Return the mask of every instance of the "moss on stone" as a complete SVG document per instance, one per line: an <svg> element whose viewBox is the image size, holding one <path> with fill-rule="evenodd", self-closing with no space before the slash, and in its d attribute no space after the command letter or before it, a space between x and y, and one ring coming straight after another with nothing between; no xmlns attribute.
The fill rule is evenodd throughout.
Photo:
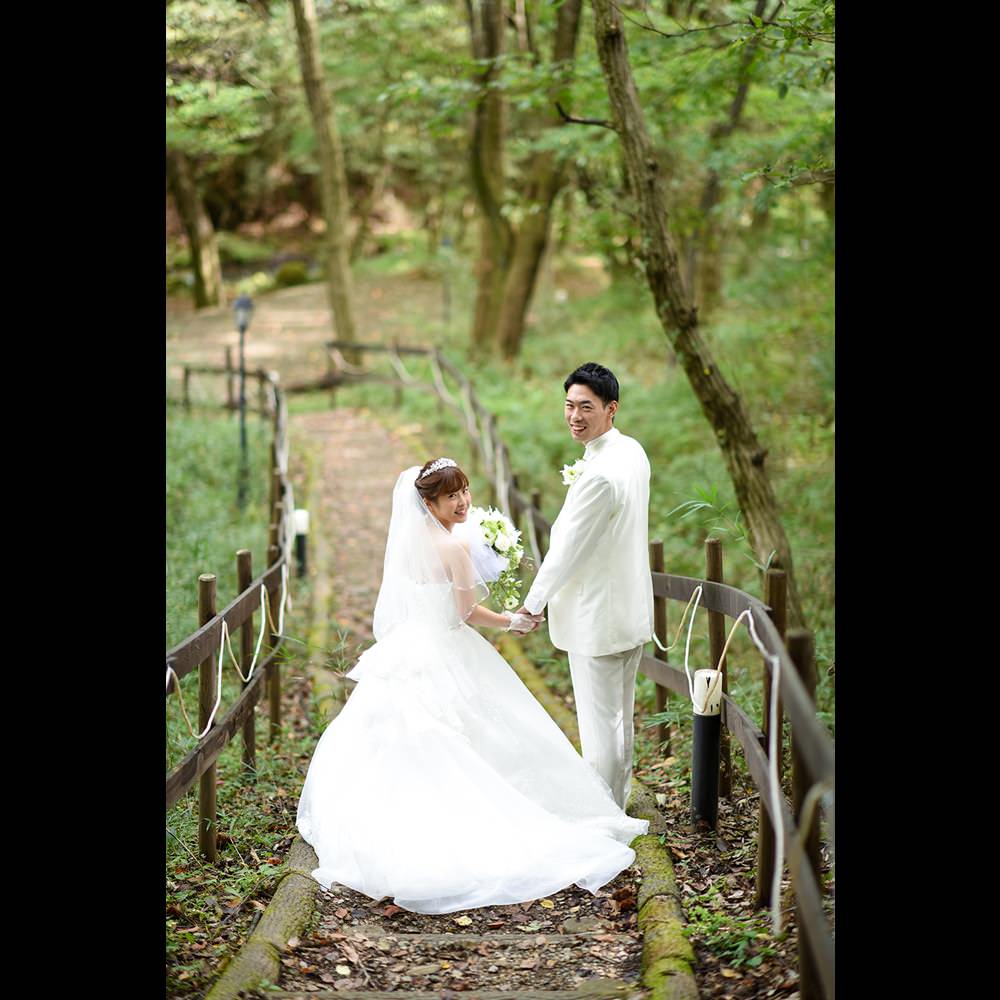
<svg viewBox="0 0 1000 1000"><path fill-rule="evenodd" d="M253 989L264 980L278 981L280 973L280 953L284 951L290 938L299 935L311 920L316 905L318 884L308 873L319 863L312 848L299 837L294 842L287 858L288 873L281 879L271 900L254 932L206 996L206 1000L236 1000L242 991Z"/></svg>
<svg viewBox="0 0 1000 1000"><path fill-rule="evenodd" d="M694 953L690 942L683 933L684 925L672 914L650 914L647 906L644 920L641 915L639 921L644 940L642 963L645 968L665 958L675 958L694 963Z"/></svg>
<svg viewBox="0 0 1000 1000"><path fill-rule="evenodd" d="M698 994L696 983L690 966L678 959L664 959L643 972L642 984L650 991L647 1000L697 1000Z"/></svg>
<svg viewBox="0 0 1000 1000"><path fill-rule="evenodd" d="M640 911L647 902L654 897L666 895L674 898L678 898L678 889L672 863L668 853L656 836L647 834L634 839L631 845L636 852L636 864L641 868L642 877L637 900L637 907Z"/></svg>
<svg viewBox="0 0 1000 1000"><path fill-rule="evenodd" d="M649 833L657 835L666 833L666 824L662 815L657 808L654 795L641 781L633 779L632 786L626 810L630 816L640 819L646 819L649 823Z"/></svg>

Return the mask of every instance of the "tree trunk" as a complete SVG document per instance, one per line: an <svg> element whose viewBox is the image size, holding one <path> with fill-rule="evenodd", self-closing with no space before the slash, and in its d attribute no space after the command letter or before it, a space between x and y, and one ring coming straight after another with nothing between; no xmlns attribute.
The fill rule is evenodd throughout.
<svg viewBox="0 0 1000 1000"><path fill-rule="evenodd" d="M526 198L529 208L514 241L512 258L503 291L497 336L503 356L509 360L519 354L525 324L541 261L548 242L554 201L563 183L564 167L553 151L536 153L526 172L528 177ZM558 128L566 125L555 110L556 101L566 104L565 92L575 53L582 0L567 0L559 7L553 50L552 67L556 75L550 93L550 110L545 117L550 128Z"/></svg>
<svg viewBox="0 0 1000 1000"><path fill-rule="evenodd" d="M388 115L388 103L383 103L380 107L376 123L377 137L376 146L373 157L375 170L368 190L358 207L359 224L350 247L349 259L352 264L365 253L372 229L372 216L384 191L390 168L385 156L385 139Z"/></svg>
<svg viewBox="0 0 1000 1000"><path fill-rule="evenodd" d="M347 185L342 147L330 100L323 81L318 43L318 31L314 0L292 0L302 78L314 126L320 171L321 198L326 226L328 295L337 339L349 341L356 341L356 326L353 311L351 279L347 253L348 211Z"/></svg>
<svg viewBox="0 0 1000 1000"><path fill-rule="evenodd" d="M778 504L764 465L767 452L758 440L741 399L721 375L700 333L697 311L682 279L677 249L670 229L662 184L632 74L621 16L611 0L593 0L595 37L615 123L623 149L643 235L642 251L647 278L662 327L713 429L734 486L738 502L746 520L752 546L762 564L773 549L777 553L772 565L780 565L787 573L790 620L797 626L806 627L794 577L791 550L780 519Z"/></svg>
<svg viewBox="0 0 1000 1000"><path fill-rule="evenodd" d="M221 265L215 231L201 199L190 163L184 153L170 150L167 154L168 180L188 239L194 275L194 295L196 308L219 305L222 300L222 282Z"/></svg>
<svg viewBox="0 0 1000 1000"><path fill-rule="evenodd" d="M574 190L571 186L564 190L562 199L561 222L556 243L556 253L562 252L568 248L572 237L575 205Z"/></svg>
<svg viewBox="0 0 1000 1000"><path fill-rule="evenodd" d="M497 338L503 357L509 360L516 357L519 353L528 311L534 291L541 261L548 241L552 203L561 184L562 172L551 165L536 162L533 166L533 176L529 183L532 194L530 198L533 210L526 215L516 234L511 262L504 285L497 329Z"/></svg>
<svg viewBox="0 0 1000 1000"><path fill-rule="evenodd" d="M714 167L709 169L699 206L700 224L691 239L687 259L687 285L703 318L716 306L720 297L722 284L722 266L721 261L724 232L715 210L721 198L721 184L718 172ZM759 46L756 38L742 49L737 76L737 87L725 120L712 127L710 135L710 151L716 150L740 125L750 86L749 72ZM766 0L756 0L754 16L761 18L765 17Z"/></svg>
<svg viewBox="0 0 1000 1000"><path fill-rule="evenodd" d="M472 185L480 211L479 232L479 252L475 269L477 288L471 337L474 351L488 349L494 340L504 282L509 265L512 234L509 223L501 214L504 180L503 152L504 140L504 111L502 93L493 85L498 75L498 58L502 55L504 39L504 6L501 0L466 0L473 56L486 63L479 79L481 90L475 107L470 152L470 169Z"/></svg>
<svg viewBox="0 0 1000 1000"><path fill-rule="evenodd" d="M385 185L389 172L389 163L382 161L376 170L369 189L358 208L359 214L359 223L350 248L349 259L352 263L363 256L370 238L372 229L372 215L385 189Z"/></svg>

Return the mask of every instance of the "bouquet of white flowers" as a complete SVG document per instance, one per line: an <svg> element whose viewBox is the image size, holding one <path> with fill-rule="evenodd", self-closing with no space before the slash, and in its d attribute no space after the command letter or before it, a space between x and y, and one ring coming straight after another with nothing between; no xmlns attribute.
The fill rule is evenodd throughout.
<svg viewBox="0 0 1000 1000"><path fill-rule="evenodd" d="M513 610L521 605L520 589L522 584L516 572L524 557L524 549L520 543L521 533L506 514L493 508L470 507L466 522L478 528L483 540L497 553L501 560L506 560L506 566L501 571L490 594L502 610Z"/></svg>

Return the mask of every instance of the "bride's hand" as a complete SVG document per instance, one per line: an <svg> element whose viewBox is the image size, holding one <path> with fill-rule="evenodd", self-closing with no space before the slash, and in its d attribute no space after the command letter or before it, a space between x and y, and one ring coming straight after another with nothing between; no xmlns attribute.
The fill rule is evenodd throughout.
<svg viewBox="0 0 1000 1000"><path fill-rule="evenodd" d="M512 631L521 634L527 634L538 628L540 621L519 612L515 613L507 612L505 614L509 619L510 622L506 631Z"/></svg>

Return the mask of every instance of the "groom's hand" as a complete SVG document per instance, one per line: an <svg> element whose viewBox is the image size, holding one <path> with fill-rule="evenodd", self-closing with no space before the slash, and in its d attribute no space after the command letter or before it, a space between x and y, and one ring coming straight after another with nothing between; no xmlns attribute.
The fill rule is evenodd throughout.
<svg viewBox="0 0 1000 1000"><path fill-rule="evenodd" d="M540 613L536 614L529 611L522 605L517 611L516 613L531 619L537 623L540 623L545 620L544 616Z"/></svg>
<svg viewBox="0 0 1000 1000"><path fill-rule="evenodd" d="M539 622L531 616L523 614L519 612L515 612L512 616L509 628L510 631L520 634L527 634L532 632L538 628Z"/></svg>

